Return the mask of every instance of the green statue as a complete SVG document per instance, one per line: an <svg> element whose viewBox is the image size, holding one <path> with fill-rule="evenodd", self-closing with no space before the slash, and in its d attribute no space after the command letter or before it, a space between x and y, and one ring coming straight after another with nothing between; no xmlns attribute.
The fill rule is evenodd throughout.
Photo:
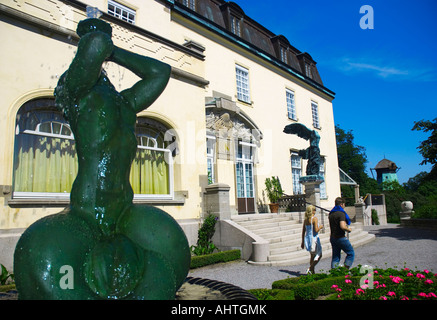
<svg viewBox="0 0 437 320"><path fill-rule="evenodd" d="M77 33L80 37L77 52L69 68L60 78L55 90L56 104L63 112L75 136L79 169L71 191L70 206L61 212L38 220L24 232L16 247L14 257L14 270L19 299L174 299L176 292L185 280L190 266L190 252L188 242L184 232L175 220L165 212L153 207L134 205L132 188L129 181L130 166L135 156L137 145L135 130L136 114L150 106L164 90L170 77L171 67L157 60L135 54L114 46L111 39L112 27L101 19L85 19L78 24ZM111 61L132 71L141 78L134 86L118 93L102 69L104 61Z"/></svg>
<svg viewBox="0 0 437 320"><path fill-rule="evenodd" d="M299 150L298 154L303 158L308 160L306 172L307 176L311 176L323 180L323 176L320 175L320 166L322 162L321 160L319 144L320 140L320 134L315 130L311 130L304 125L300 123L293 123L284 127L283 132L289 134L295 134L304 139L310 141L310 145L307 149Z"/></svg>

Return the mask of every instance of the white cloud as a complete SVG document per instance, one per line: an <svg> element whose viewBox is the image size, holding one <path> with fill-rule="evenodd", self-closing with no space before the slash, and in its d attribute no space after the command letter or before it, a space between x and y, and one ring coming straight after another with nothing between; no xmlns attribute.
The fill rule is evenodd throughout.
<svg viewBox="0 0 437 320"><path fill-rule="evenodd" d="M399 75L408 75L408 71L407 70L403 70L391 67L384 67L376 65L363 63L358 63L348 62L348 67L346 68L354 69L358 71L367 71L365 70L375 71L377 75L382 77L385 78L392 76Z"/></svg>
<svg viewBox="0 0 437 320"><path fill-rule="evenodd" d="M357 73L366 72L373 73L375 76L389 80L405 80L425 82L437 80L436 70L429 68L420 68L411 66L405 67L400 62L398 65L388 64L381 61L373 61L370 59L358 59L354 60L349 58L344 58L337 61L336 65L341 71L349 73L352 72Z"/></svg>

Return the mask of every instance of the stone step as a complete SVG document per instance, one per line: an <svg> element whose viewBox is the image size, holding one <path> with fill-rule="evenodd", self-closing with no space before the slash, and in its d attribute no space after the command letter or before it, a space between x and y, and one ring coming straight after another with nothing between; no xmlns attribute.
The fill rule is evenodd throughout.
<svg viewBox="0 0 437 320"><path fill-rule="evenodd" d="M293 228L298 227L301 225L297 222L292 220L285 220L287 221L273 222L269 222L261 223L263 222L252 223L254 222L248 223L237 223L240 225L252 231L256 231L257 230L261 231L265 229L282 228Z"/></svg>
<svg viewBox="0 0 437 320"><path fill-rule="evenodd" d="M273 252L270 249L269 261L286 260L290 259L295 256L299 256L302 252L308 255L308 253L305 249L301 249L300 244L298 245L300 246L294 247L294 250L286 251L279 253L277 251ZM362 239L367 237L368 234L364 232L359 232L358 234L352 235L352 233L349 239L352 245L359 243ZM321 237L321 243L323 251L331 249L331 245L329 239L330 238L324 238L323 241Z"/></svg>
<svg viewBox="0 0 437 320"><path fill-rule="evenodd" d="M268 213L264 213L262 214L251 214L233 215L230 220L236 221L234 222L239 223L245 221L267 220L269 219L276 218L281 218L286 217L290 219L294 216L290 213L282 213L278 214L274 213L272 214Z"/></svg>
<svg viewBox="0 0 437 320"><path fill-rule="evenodd" d="M284 255L279 259L276 260L275 257L269 257L269 260L265 262L258 262L248 261L248 263L257 265L270 266L288 266L295 265L304 264L309 262L309 255L307 251L300 249L300 251L296 251L288 257ZM368 243L375 239L375 235L371 234L366 234L359 238L351 241L352 245L355 248ZM322 242L323 254L322 259L328 258L332 256L331 246L330 243L324 245Z"/></svg>
<svg viewBox="0 0 437 320"><path fill-rule="evenodd" d="M272 255L276 252L273 250L278 250L283 251L285 246L286 247L291 247L289 248L299 247L300 249L301 240L302 242L301 233L301 229L299 232L299 237L294 236L296 235L291 234L292 236L288 238L284 237L285 236L277 237L280 239L273 238L268 240L274 240L270 242L270 251ZM329 227L326 231L326 227L323 234L321 231L319 234L319 238L321 239L322 245L324 241L329 242L330 232ZM358 232L362 231L362 227L356 227L352 225L351 227L352 229L351 235L357 234Z"/></svg>
<svg viewBox="0 0 437 320"><path fill-rule="evenodd" d="M307 251L301 248L302 234L302 222L299 221L299 213L282 213L278 214L257 214L233 216L232 220L251 232L268 241L269 241L269 256L266 262L253 262L249 261L249 263L260 265L275 265L280 266L301 264L309 262L309 255ZM353 223L351 226L350 241L354 247L367 243L373 240L375 236L363 230L363 223ZM323 257L331 256L330 232L328 216L324 215L323 219L319 216L319 223L323 223L325 227L319 234L323 250ZM304 217L302 212L300 218Z"/></svg>

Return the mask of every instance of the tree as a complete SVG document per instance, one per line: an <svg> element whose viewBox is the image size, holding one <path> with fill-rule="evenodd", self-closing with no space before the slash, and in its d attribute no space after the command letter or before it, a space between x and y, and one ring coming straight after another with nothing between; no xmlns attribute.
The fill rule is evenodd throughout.
<svg viewBox="0 0 437 320"><path fill-rule="evenodd" d="M360 185L365 179L365 170L367 161L367 157L365 153L365 148L354 143L354 137L351 129L347 133L337 125L335 126L336 135L337 148L339 167L343 170L353 179Z"/></svg>
<svg viewBox="0 0 437 320"><path fill-rule="evenodd" d="M372 193L379 193L378 185L376 181L368 176L365 171L366 170L367 158L364 147L355 144L352 130L346 131L342 129L337 124L335 128L336 134L337 150L339 167L343 170L360 185L360 190L361 194ZM342 193L343 197L354 197L354 193L353 189L347 186L342 186Z"/></svg>
<svg viewBox="0 0 437 320"><path fill-rule="evenodd" d="M415 122L414 127L413 125L412 131L418 131L431 132L431 135L426 140L422 141L420 145L417 148L423 157L425 159L419 164L424 165L429 163L433 165L431 172L434 178L437 174L437 117L432 121L426 120L428 121L422 120Z"/></svg>

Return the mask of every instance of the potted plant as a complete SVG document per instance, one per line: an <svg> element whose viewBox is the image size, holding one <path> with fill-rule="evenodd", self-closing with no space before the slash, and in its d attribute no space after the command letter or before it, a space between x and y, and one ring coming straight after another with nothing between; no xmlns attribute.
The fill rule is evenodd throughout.
<svg viewBox="0 0 437 320"><path fill-rule="evenodd" d="M278 213L279 209L279 205L278 200L282 197L283 193L283 188L282 190L281 184L278 177L274 177L272 176L271 178L267 178L265 182L266 187L267 195L270 201L269 208L270 206L270 211L273 213Z"/></svg>

